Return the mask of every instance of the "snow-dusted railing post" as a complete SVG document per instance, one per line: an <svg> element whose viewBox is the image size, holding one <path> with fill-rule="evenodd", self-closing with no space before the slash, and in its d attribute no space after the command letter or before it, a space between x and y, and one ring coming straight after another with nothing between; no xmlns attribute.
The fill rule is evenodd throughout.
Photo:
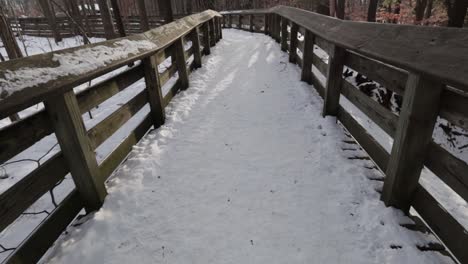
<svg viewBox="0 0 468 264"><path fill-rule="evenodd" d="M183 90L187 89L189 86L189 81L187 65L186 66L187 61L186 54L185 56L184 43L183 38L179 38L173 45L174 45L174 49L175 61L177 68L177 69L179 76L179 81L180 89Z"/></svg>
<svg viewBox="0 0 468 264"><path fill-rule="evenodd" d="M303 53L302 62L301 81L311 84L312 76L312 64L313 60L315 36L308 30L305 30L304 43L304 49Z"/></svg>
<svg viewBox="0 0 468 264"><path fill-rule="evenodd" d="M330 44L329 55L329 59L328 72L326 82L324 103L322 115L325 116L329 115L336 116L338 113L339 108L340 92L342 84L343 78L343 72L345 56L345 49L341 48L334 44Z"/></svg>
<svg viewBox="0 0 468 264"><path fill-rule="evenodd" d="M238 17L238 26L237 24L238 28L238 29L242 29L242 20L243 16L239 14Z"/></svg>
<svg viewBox="0 0 468 264"><path fill-rule="evenodd" d="M250 32L253 32L254 30L254 15L250 14L249 17L249 28Z"/></svg>
<svg viewBox="0 0 468 264"><path fill-rule="evenodd" d="M218 30L218 41L221 40L223 36L222 31L222 26L221 19L223 18L216 18Z"/></svg>
<svg viewBox="0 0 468 264"><path fill-rule="evenodd" d="M62 94L57 95L48 99L45 103L46 108L55 131L55 134L60 145L61 150L68 164L77 189L83 201L85 207L88 212L95 211L101 207L107 194L104 184L101 180L100 173L95 154L90 143L82 118L76 95L72 89Z"/></svg>
<svg viewBox="0 0 468 264"><path fill-rule="evenodd" d="M399 118L392 149L386 172L386 176L382 194L382 199L387 206L393 206L408 212L415 192L418 186L419 179L429 147L432 137L433 131L439 111L441 96L444 86L441 82L420 74L410 73L406 85L403 103Z"/></svg>
<svg viewBox="0 0 468 264"><path fill-rule="evenodd" d="M279 43L280 43L281 39L281 35L280 37L281 31L281 16L279 15L274 15L274 21L275 37L275 41Z"/></svg>
<svg viewBox="0 0 468 264"><path fill-rule="evenodd" d="M190 34L190 38L192 42L193 51L194 55L194 67L196 68L200 68L202 65L202 61L201 57L202 57L201 51L200 40L200 32L199 27L195 27L195 28Z"/></svg>
<svg viewBox="0 0 468 264"><path fill-rule="evenodd" d="M264 34L269 35L269 14L265 14L264 17Z"/></svg>
<svg viewBox="0 0 468 264"><path fill-rule="evenodd" d="M205 22L202 27L203 31L203 38L204 54L207 55L211 54L210 41L210 26L208 22Z"/></svg>
<svg viewBox="0 0 468 264"><path fill-rule="evenodd" d="M289 22L286 18L282 17L281 18L281 50L286 52L287 51L288 43L287 44L288 38L288 34L287 27L289 23Z"/></svg>
<svg viewBox="0 0 468 264"><path fill-rule="evenodd" d="M228 22L229 20L228 28L232 28L232 15L228 15Z"/></svg>
<svg viewBox="0 0 468 264"><path fill-rule="evenodd" d="M216 42L216 29L215 24L213 19L212 19L208 21L209 27L210 47L211 47L215 46Z"/></svg>
<svg viewBox="0 0 468 264"><path fill-rule="evenodd" d="M297 24L293 22L291 22L290 44L289 49L289 62L294 63L298 62L297 61L297 52L298 38L297 40L298 34L298 30L299 28Z"/></svg>
<svg viewBox="0 0 468 264"><path fill-rule="evenodd" d="M159 127L165 123L165 113L164 108L163 97L161 89L161 85L159 76L157 60L155 54L142 60L144 71L146 87L150 109L151 118L155 129Z"/></svg>

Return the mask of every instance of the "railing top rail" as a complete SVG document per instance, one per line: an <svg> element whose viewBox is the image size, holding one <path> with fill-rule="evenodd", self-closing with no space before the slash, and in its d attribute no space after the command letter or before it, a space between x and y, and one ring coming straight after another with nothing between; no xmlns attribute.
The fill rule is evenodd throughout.
<svg viewBox="0 0 468 264"><path fill-rule="evenodd" d="M280 15L310 31L314 34L337 45L392 65L411 71L439 79L445 83L459 88L468 91L468 29L388 24L346 21L296 8L283 6L278 6L270 9L223 12L221 14L256 14L271 13Z"/></svg>
<svg viewBox="0 0 468 264"><path fill-rule="evenodd" d="M43 101L49 96L63 92L134 61L144 58L165 48L181 37L189 33L192 29L217 16L222 16L217 12L210 9L201 13L191 15L143 33L113 40L32 56L0 63L0 119L4 118L27 107Z"/></svg>

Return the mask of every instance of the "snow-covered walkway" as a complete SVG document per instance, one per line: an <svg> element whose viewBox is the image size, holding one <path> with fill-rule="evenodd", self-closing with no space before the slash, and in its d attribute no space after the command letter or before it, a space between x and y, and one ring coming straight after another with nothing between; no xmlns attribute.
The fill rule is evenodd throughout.
<svg viewBox="0 0 468 264"><path fill-rule="evenodd" d="M321 118L322 100L310 86L300 82L298 67L288 63L287 54L281 52L278 44L266 36L234 30L224 30L224 38L212 51L212 55L205 58L203 67L190 76L191 87L176 97L168 108L166 125L146 136L108 183L109 194L102 209L87 219L83 224L70 229L50 252L44 261L52 263L169 263L174 264L263 263L267 264L318 263L441 263L449 260L436 253L419 251L415 245L425 243L430 239L400 226L411 221L396 210L384 207L376 191L383 183L368 179L382 176L376 171L364 168L370 161L348 159L357 147L343 142L347 138L342 128L331 118Z"/></svg>

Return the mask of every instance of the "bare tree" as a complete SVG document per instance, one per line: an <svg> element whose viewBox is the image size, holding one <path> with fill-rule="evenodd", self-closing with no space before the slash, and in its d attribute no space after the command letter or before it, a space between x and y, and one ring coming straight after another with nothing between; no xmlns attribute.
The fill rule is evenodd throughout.
<svg viewBox="0 0 468 264"><path fill-rule="evenodd" d="M445 0L445 4L447 9L448 19L448 26L451 27L463 27L464 21L467 13L468 5L468 0Z"/></svg>
<svg viewBox="0 0 468 264"><path fill-rule="evenodd" d="M378 3L378 0L370 0L369 3L368 9L367 20L369 22L375 22L376 20L376 15Z"/></svg>

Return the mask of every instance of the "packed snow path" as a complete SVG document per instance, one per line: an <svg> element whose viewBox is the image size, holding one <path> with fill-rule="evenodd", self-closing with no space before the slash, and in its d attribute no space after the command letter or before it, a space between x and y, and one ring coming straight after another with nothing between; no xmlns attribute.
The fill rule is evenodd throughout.
<svg viewBox="0 0 468 264"><path fill-rule="evenodd" d="M167 110L167 123L161 128L151 132L134 149L130 157L108 182L109 195L100 211L88 217L84 223L69 230L44 260L51 263L170 263L174 264L195 263L378 263L439 263L450 261L436 253L419 251L415 245L427 243L430 238L404 228L399 225L412 222L399 211L384 207L376 191L383 183L368 178L381 177L377 171L364 168L370 161L347 159L354 154L345 149L358 147L342 142L347 139L342 128L333 118L321 118L322 100L310 86L299 81L300 68L288 63L288 55L280 51L279 45L266 36L234 30L224 30L224 38L212 51L212 55L205 58L203 67L191 75L190 88L176 97Z"/></svg>

